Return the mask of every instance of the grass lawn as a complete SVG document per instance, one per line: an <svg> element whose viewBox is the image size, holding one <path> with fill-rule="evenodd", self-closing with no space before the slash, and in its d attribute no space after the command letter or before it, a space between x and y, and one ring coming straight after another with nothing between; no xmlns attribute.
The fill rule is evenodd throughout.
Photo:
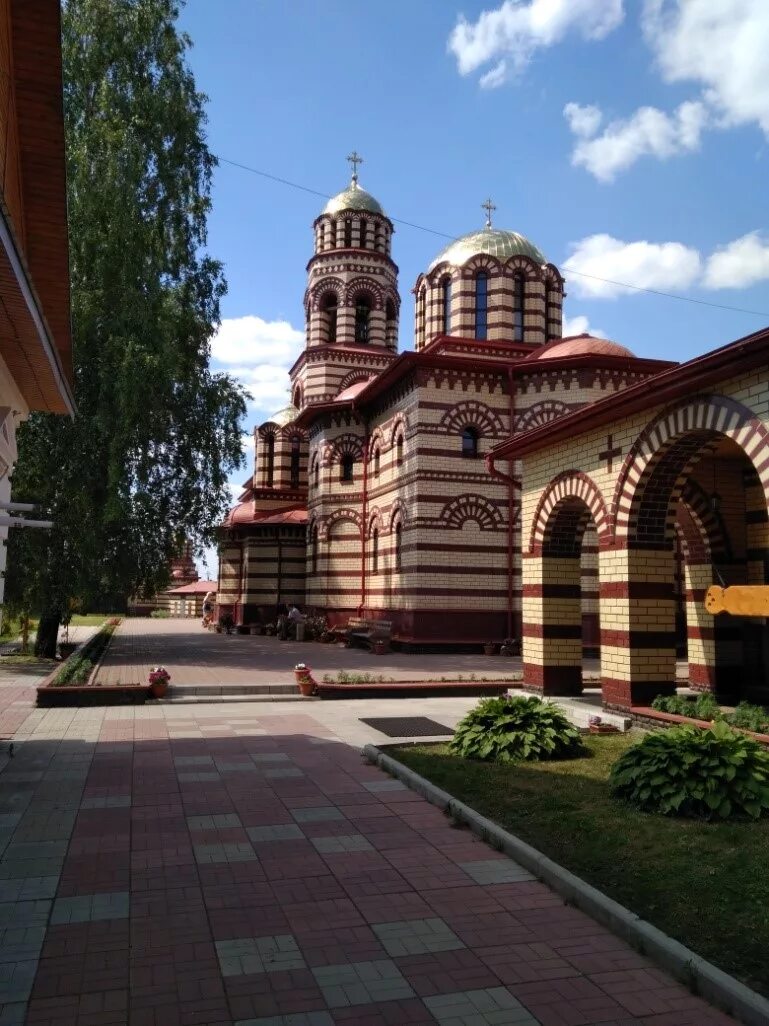
<svg viewBox="0 0 769 1026"><path fill-rule="evenodd" d="M101 625L104 621L116 617L120 617L124 614L102 613L92 613L90 614L74 614L71 619L70 624L72 626L88 625L97 626Z"/></svg>
<svg viewBox="0 0 769 1026"><path fill-rule="evenodd" d="M613 737L590 737L585 740L593 757L565 762L522 764L514 767L466 761L449 754L447 745L388 748L388 753L529 843L712 962L769 997L769 822L716 824L658 817L641 813L609 797L607 782L610 766L640 734Z"/></svg>

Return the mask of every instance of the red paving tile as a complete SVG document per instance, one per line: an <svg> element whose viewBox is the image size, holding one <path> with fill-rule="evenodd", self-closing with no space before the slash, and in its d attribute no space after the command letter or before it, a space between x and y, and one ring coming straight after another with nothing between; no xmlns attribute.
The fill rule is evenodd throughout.
<svg viewBox="0 0 769 1026"><path fill-rule="evenodd" d="M346 745L310 743L328 732L306 714L237 716L202 705L173 718L173 732L195 735L168 741L168 717L161 709L85 711L102 726L80 801L56 896L66 898L130 891L130 918L56 925L47 928L26 1019L33 1026L229 1026L236 1021L326 1009L324 994L312 970L349 963L393 961L417 996L332 1009L336 1026L426 1026L435 1022L422 997L505 986L545 1026L726 1026L733 1021L688 992L599 925L535 880L480 886L462 868L461 863L505 859L464 832L450 827L442 813L410 791L371 792L362 785L386 778ZM223 976L216 943L292 935L306 967ZM450 951L388 955L374 924L441 919L464 946ZM372 851L323 854L311 840L352 835L365 837ZM249 827L297 825L305 838L250 842ZM345 818L304 822L292 811L335 806ZM93 799L130 796L130 805L88 808ZM236 815L227 826L190 822L190 817ZM271 776L264 770L302 768L302 777ZM285 753L288 761L265 763L251 757ZM62 737L72 718L61 717Z"/></svg>

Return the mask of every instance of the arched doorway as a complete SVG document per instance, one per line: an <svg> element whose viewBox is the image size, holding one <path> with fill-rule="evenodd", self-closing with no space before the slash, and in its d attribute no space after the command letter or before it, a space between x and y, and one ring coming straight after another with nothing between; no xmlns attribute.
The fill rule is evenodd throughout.
<svg viewBox="0 0 769 1026"><path fill-rule="evenodd" d="M729 399L713 395L692 401L659 417L643 433L627 458L617 491L618 542L625 541L628 604L623 611L628 624L622 672L605 686L604 697L608 704L645 705L658 693L672 693L676 685L676 656L686 656L679 682L714 692L722 702L761 698L767 687L766 628L763 621L709 615L704 606L704 594L709 584L765 584L769 553L766 496L753 460L764 451L766 431L746 408ZM685 624L685 647L681 644Z"/></svg>

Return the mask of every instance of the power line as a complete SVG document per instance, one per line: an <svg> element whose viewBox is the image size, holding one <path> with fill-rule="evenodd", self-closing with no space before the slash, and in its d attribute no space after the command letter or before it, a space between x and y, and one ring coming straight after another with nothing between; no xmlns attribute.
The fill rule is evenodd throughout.
<svg viewBox="0 0 769 1026"><path fill-rule="evenodd" d="M587 278L617 287L624 288L661 297L732 312L736 312L769 319L769 313L718 303L604 278L600 276L568 267L568 274ZM267 172L218 155L219 161L261 177L324 199L331 199L331 195ZM432 228L387 215L392 222L443 238L452 240L457 237Z"/></svg>

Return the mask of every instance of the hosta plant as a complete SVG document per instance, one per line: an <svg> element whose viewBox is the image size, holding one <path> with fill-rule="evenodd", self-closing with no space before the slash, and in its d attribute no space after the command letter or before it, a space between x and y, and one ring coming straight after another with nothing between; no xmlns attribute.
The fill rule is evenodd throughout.
<svg viewBox="0 0 769 1026"><path fill-rule="evenodd" d="M694 697L673 694L665 696L659 695L652 701L652 708L663 712L695 718L700 720L711 721L723 718L723 714L714 696L708 692L703 692Z"/></svg>
<svg viewBox="0 0 769 1026"><path fill-rule="evenodd" d="M611 793L649 812L695 818L720 819L747 817L757 819L769 810L769 754L753 740L719 721L707 729L685 726L648 734L638 743L625 751L612 768L610 779Z"/></svg>
<svg viewBox="0 0 769 1026"><path fill-rule="evenodd" d="M580 733L557 706L534 697L503 697L484 699L464 717L457 727L450 745L451 752L466 758L503 762L572 758L583 754L584 748Z"/></svg>

